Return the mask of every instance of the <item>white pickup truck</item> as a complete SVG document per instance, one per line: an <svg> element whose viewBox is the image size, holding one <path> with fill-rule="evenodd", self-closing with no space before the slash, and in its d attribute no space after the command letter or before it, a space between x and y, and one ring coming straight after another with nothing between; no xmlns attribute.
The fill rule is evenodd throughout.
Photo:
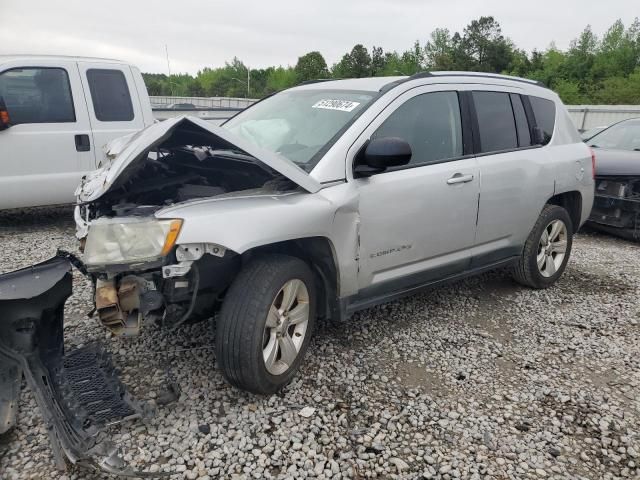
<svg viewBox="0 0 640 480"><path fill-rule="evenodd" d="M104 158L103 146L113 139L141 130L154 122L150 102L142 76L138 68L121 61L91 58L58 56L0 55L0 210L6 209L69 203L74 203L74 192L84 174L96 168Z"/></svg>

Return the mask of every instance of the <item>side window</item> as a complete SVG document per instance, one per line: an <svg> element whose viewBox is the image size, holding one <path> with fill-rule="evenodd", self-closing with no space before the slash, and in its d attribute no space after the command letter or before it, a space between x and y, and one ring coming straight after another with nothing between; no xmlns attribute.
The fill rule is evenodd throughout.
<svg viewBox="0 0 640 480"><path fill-rule="evenodd" d="M530 130L523 104L520 95L516 94L510 94L516 125L518 141L519 146L522 147L530 146L531 144Z"/></svg>
<svg viewBox="0 0 640 480"><path fill-rule="evenodd" d="M120 70L106 69L90 69L86 73L95 114L97 119L104 122L131 121L134 117L134 113L130 95L125 76Z"/></svg>
<svg viewBox="0 0 640 480"><path fill-rule="evenodd" d="M553 134L555 123L555 104L553 101L534 96L529 96L529 100L535 117L537 126L542 129L544 137L543 145L546 145L551 139Z"/></svg>
<svg viewBox="0 0 640 480"><path fill-rule="evenodd" d="M513 149L518 148L518 143L514 115L510 99L508 93L498 92L491 92L475 91L473 97L478 121L481 150L482 153Z"/></svg>
<svg viewBox="0 0 640 480"><path fill-rule="evenodd" d="M67 72L61 68L19 68L9 70L0 74L0 94L3 98L12 124L47 123L72 123L76 121L71 89Z"/></svg>
<svg viewBox="0 0 640 480"><path fill-rule="evenodd" d="M457 92L434 92L416 96L408 100L394 111L375 132L371 137L400 137L404 139L410 144L412 151L412 156L410 164L417 164L432 163L462 156L463 152L461 119Z"/></svg>

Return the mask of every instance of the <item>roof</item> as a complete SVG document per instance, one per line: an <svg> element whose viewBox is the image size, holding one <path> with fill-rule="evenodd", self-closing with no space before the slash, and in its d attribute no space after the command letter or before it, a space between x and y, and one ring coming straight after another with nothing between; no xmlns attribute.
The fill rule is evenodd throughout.
<svg viewBox="0 0 640 480"><path fill-rule="evenodd" d="M514 83L520 86L526 84L535 87L545 87L541 83L533 80L512 76L480 72L454 71L435 71L431 72L423 72L410 76L371 77L339 80L324 79L306 82L294 89L322 89L355 90L370 91L375 92L388 89L395 85L413 80L422 80L423 84L436 83L449 77L449 81L456 83L469 83L469 79L475 83L494 83L498 81L501 83ZM466 82L460 79L466 79Z"/></svg>
<svg viewBox="0 0 640 480"><path fill-rule="evenodd" d="M48 62L57 60L74 61L109 63L129 63L118 60L94 57L73 56L61 55L46 55L24 54L11 54L9 55L0 55L0 64L24 59L30 62L46 61Z"/></svg>

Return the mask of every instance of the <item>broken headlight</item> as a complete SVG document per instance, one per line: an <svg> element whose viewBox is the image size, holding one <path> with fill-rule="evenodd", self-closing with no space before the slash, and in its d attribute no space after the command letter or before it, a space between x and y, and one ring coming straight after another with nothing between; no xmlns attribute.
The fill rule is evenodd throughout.
<svg viewBox="0 0 640 480"><path fill-rule="evenodd" d="M168 254L174 246L183 221L179 219L167 220L128 218L121 218L116 221L110 219L96 220L90 224L84 251L84 262L88 265L94 265L117 264L155 260Z"/></svg>

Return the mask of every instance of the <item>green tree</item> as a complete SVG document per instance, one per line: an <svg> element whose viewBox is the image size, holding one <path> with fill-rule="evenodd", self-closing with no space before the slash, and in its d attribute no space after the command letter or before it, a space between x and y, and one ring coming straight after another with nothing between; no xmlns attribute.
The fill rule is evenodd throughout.
<svg viewBox="0 0 640 480"><path fill-rule="evenodd" d="M296 77L298 82L317 79L327 78L329 77L329 73L325 59L319 51L312 51L298 58L295 68Z"/></svg>
<svg viewBox="0 0 640 480"><path fill-rule="evenodd" d="M359 78L366 77L371 75L371 58L366 47L361 44L357 44L353 48L350 53L345 54L339 63L333 66L333 76L336 78Z"/></svg>
<svg viewBox="0 0 640 480"><path fill-rule="evenodd" d="M385 66L386 62L384 52L382 48L374 46L372 49L371 60L371 76L380 76L384 74Z"/></svg>
<svg viewBox="0 0 640 480"><path fill-rule="evenodd" d="M632 74L626 77L621 76L608 78L603 81L600 87L593 91L591 100L593 103L608 104L629 104L636 105L640 104L640 66Z"/></svg>
<svg viewBox="0 0 640 480"><path fill-rule="evenodd" d="M294 69L290 67L284 67L280 66L275 68L271 67L268 69L264 94L269 94L292 87L296 84L296 73Z"/></svg>
<svg viewBox="0 0 640 480"><path fill-rule="evenodd" d="M518 48L502 34L500 25L494 17L486 16L471 21L461 33L439 28L434 29L423 49L419 41L402 53L387 51L376 45L370 53L361 43L357 45L332 67L331 75L336 78L409 75L425 68L436 70L464 70L506 73L539 80L555 90L566 103L640 104L640 20L634 19L628 27L619 19L599 39L588 25L564 52L558 49L552 41L545 51L533 50L530 54ZM151 95L210 96L247 96L247 72L250 76L250 96L259 97L293 86L301 81L328 76L327 66L320 52L309 52L299 58L295 67L283 66L249 70L237 57L218 68L204 68L194 76L186 74L171 75L144 73L144 80Z"/></svg>
<svg viewBox="0 0 640 480"><path fill-rule="evenodd" d="M638 63L638 57L640 53L637 41L638 20L637 19L627 31L621 20L617 20L608 30L603 37L593 59L592 76L596 81L607 77L622 76L631 74Z"/></svg>
<svg viewBox="0 0 640 480"><path fill-rule="evenodd" d="M568 80L561 79L556 81L554 86L554 90L560 97L564 103L573 105L580 104L584 104L585 96L580 92L579 83Z"/></svg>
<svg viewBox="0 0 640 480"><path fill-rule="evenodd" d="M425 47L425 57L426 67L433 70L451 70L453 66L453 42L449 30L445 28L436 28L431 34L430 38Z"/></svg>
<svg viewBox="0 0 640 480"><path fill-rule="evenodd" d="M592 80L591 70L593 66L596 52L598 45L598 41L589 24L583 31L578 38L572 41L560 73L565 78L576 82L581 86L581 90L585 91L588 83Z"/></svg>
<svg viewBox="0 0 640 480"><path fill-rule="evenodd" d="M462 47L465 51L466 55L471 61L471 66L473 70L499 73L505 70L509 66L513 52L513 47L510 40L506 39L502 34L500 25L492 16L484 17L472 21L464 30L464 35L462 41Z"/></svg>
<svg viewBox="0 0 640 480"><path fill-rule="evenodd" d="M412 49L404 52L401 58L403 66L402 70L405 74L410 75L424 70L425 66L425 53L418 40L416 40Z"/></svg>

